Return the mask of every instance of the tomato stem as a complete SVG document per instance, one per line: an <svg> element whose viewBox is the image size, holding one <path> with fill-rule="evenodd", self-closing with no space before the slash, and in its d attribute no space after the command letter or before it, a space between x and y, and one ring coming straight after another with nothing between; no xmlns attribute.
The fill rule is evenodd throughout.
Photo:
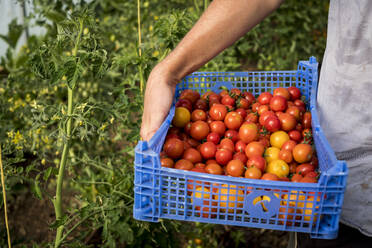
<svg viewBox="0 0 372 248"><path fill-rule="evenodd" d="M53 200L55 211L56 219L57 221L61 219L63 215L62 200L62 192L64 173L68 157L68 153L70 148L71 140L72 121L73 107L73 91L78 77L75 71L72 81L71 86L67 85L68 93L67 120L67 124L65 130L66 136L66 140L63 147L63 153L62 151L61 161L59 165L59 170L57 178L56 196ZM57 248L61 244L61 240L65 224L62 224L58 226L56 234L55 243L54 247ZM84 21L80 20L79 32L75 42L75 46L74 51L78 51L80 41L83 30L83 22ZM76 53L75 55L76 59L78 59Z"/></svg>

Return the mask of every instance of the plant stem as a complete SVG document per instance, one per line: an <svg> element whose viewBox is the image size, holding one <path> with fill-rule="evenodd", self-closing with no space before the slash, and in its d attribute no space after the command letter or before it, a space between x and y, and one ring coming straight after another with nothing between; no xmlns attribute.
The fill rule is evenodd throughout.
<svg viewBox="0 0 372 248"><path fill-rule="evenodd" d="M138 37L139 53L139 57L143 56L142 55L141 46L141 24L140 7L140 0L137 0L137 13L138 31ZM142 66L142 61L141 61L138 66L139 66L140 82L140 90L143 95L144 86L144 82Z"/></svg>
<svg viewBox="0 0 372 248"><path fill-rule="evenodd" d="M204 11L207 9L209 2L208 0L204 0Z"/></svg>
<svg viewBox="0 0 372 248"><path fill-rule="evenodd" d="M63 215L62 202L62 192L64 173L65 169L71 142L71 129L72 125L73 103L73 91L78 77L76 71L75 72L72 80L71 87L68 84L68 100L67 113L68 121L67 119L66 132L67 140L64 145L62 155L61 161L59 165L59 170L57 178L57 182L56 195L53 201L54 206L55 210L56 220L61 219ZM75 45L74 50L76 59L78 59L76 56L79 47L80 39L82 34L83 28L83 22L84 21L80 20L79 32L77 37L75 41ZM55 241L55 248L59 247L61 240L64 228L65 225L60 225L57 230ZM78 60L78 65L80 62Z"/></svg>

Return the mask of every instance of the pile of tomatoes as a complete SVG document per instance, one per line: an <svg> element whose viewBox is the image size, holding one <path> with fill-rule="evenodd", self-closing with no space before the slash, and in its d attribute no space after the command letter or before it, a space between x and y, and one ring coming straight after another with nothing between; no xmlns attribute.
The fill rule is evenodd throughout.
<svg viewBox="0 0 372 248"><path fill-rule="evenodd" d="M250 92L243 92L238 89L222 90L219 94L209 91L200 96L199 92L188 89L182 92L176 104L175 114L161 153L161 166L166 167L212 174L255 179L315 183L320 175L317 171L318 163L313 145L311 123L311 113L307 111L303 96L298 88L294 87L287 88L275 88L273 93L264 92L256 97Z"/></svg>

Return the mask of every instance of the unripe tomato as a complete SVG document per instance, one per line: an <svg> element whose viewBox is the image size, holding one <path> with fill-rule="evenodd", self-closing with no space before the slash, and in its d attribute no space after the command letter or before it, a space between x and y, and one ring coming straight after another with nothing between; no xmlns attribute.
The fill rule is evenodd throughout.
<svg viewBox="0 0 372 248"><path fill-rule="evenodd" d="M172 121L172 124L177 127L182 128L189 122L191 117L190 113L188 109L183 107L177 107L175 110L175 114Z"/></svg>

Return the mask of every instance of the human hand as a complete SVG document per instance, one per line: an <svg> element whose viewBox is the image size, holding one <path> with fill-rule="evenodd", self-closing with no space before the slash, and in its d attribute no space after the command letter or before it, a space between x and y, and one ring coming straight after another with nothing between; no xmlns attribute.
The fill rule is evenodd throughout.
<svg viewBox="0 0 372 248"><path fill-rule="evenodd" d="M143 140L149 141L161 125L165 119L169 112L174 96L176 84L176 80L172 79L172 77L168 71L157 68L154 68L149 77L147 83L145 92L144 107L144 111L142 117L142 121L140 134Z"/></svg>

